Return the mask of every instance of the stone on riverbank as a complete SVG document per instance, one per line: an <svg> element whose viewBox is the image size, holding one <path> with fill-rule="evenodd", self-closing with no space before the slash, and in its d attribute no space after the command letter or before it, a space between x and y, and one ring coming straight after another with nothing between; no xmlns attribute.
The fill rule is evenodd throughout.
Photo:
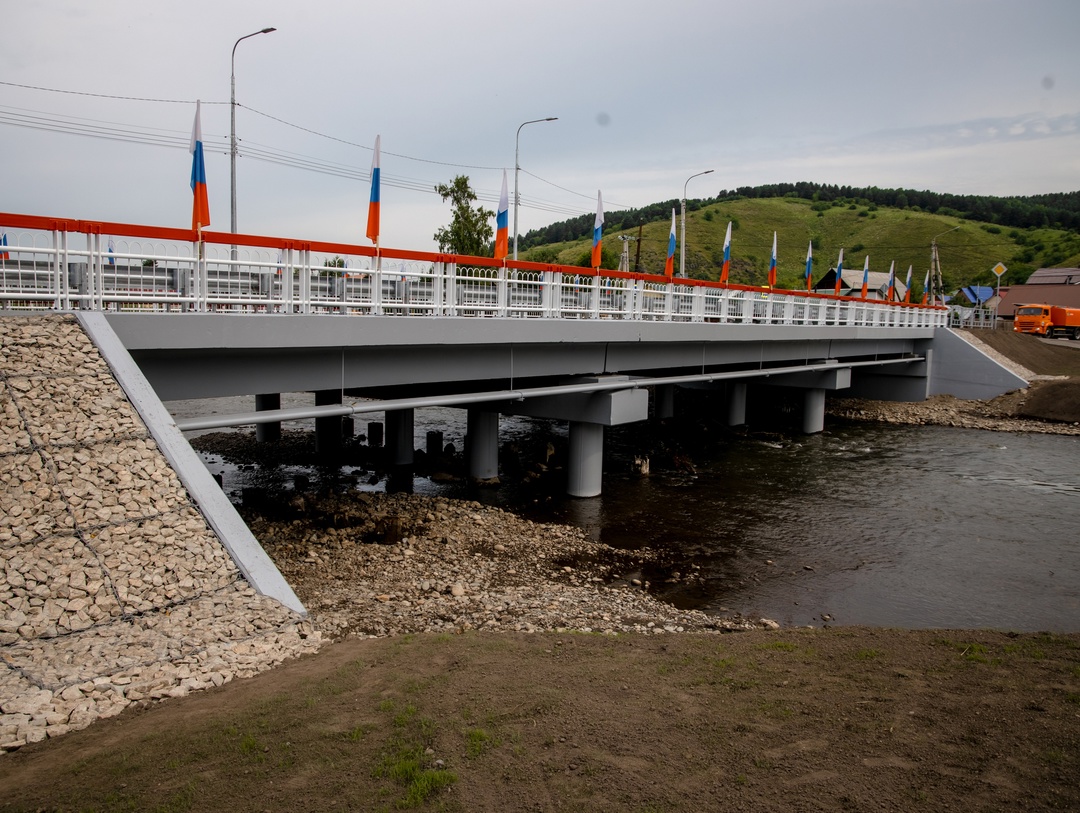
<svg viewBox="0 0 1080 813"><path fill-rule="evenodd" d="M195 506L93 344L71 315L0 317L0 676L0 752L62 734L116 714L133 703L175 696L265 670L285 659L316 650L321 639L309 622L249 587Z"/></svg>

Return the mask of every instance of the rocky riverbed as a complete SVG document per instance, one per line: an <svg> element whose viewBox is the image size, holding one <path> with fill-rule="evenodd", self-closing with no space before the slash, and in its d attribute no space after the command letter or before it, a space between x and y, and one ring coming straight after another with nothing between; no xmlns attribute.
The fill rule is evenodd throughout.
<svg viewBox="0 0 1080 813"><path fill-rule="evenodd" d="M912 403L874 401L862 399L836 398L827 402L827 415L844 420L911 425L932 425L1006 432L1026 432L1067 435L1080 435L1080 383L1065 381L1036 381L1027 390L1017 390L987 401L968 401L945 395L933 396L925 401ZM1050 420L1035 416L1048 413L1058 416Z"/></svg>
<svg viewBox="0 0 1080 813"><path fill-rule="evenodd" d="M413 632L518 631L638 632L656 634L690 631L727 631L773 625L769 620L711 616L695 611L681 611L650 596L642 568L659 564L656 551L623 551L590 540L582 530L571 526L536 523L479 503L411 495L353 492L342 495L297 495L272 518L252 512L247 518L252 530L307 607L317 628L329 637L390 635ZM693 580L695 573L671 573L669 579Z"/></svg>

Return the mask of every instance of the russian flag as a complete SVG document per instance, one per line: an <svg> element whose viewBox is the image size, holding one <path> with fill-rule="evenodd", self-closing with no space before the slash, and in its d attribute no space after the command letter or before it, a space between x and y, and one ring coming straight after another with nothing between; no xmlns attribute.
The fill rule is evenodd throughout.
<svg viewBox="0 0 1080 813"><path fill-rule="evenodd" d="M889 279L886 300L892 302L895 295L895 260L890 265Z"/></svg>
<svg viewBox="0 0 1080 813"><path fill-rule="evenodd" d="M836 276L835 281L834 295L839 295L841 290L842 284L843 256L844 251L841 247L839 254L838 263L835 272Z"/></svg>
<svg viewBox="0 0 1080 813"><path fill-rule="evenodd" d="M6 249L8 245L8 241L7 234L3 233L0 237L0 245ZM0 253L0 260L9 260L9 252L3 249Z"/></svg>
<svg viewBox="0 0 1080 813"><path fill-rule="evenodd" d="M770 265L768 276L768 287L772 288L776 286L777 265L777 234L774 230L774 235Z"/></svg>
<svg viewBox="0 0 1080 813"><path fill-rule="evenodd" d="M673 277L674 257L676 242L676 219L675 210L673 207L672 212L671 228L669 234L667 253L664 270L664 274L669 277Z"/></svg>
<svg viewBox="0 0 1080 813"><path fill-rule="evenodd" d="M197 100L196 111L190 145L190 149L193 159L190 185L193 193L192 229L198 231L210 224L210 217L204 156L203 139L201 129L201 103Z"/></svg>
<svg viewBox="0 0 1080 813"><path fill-rule="evenodd" d="M509 250L508 225L508 214L509 210L508 203L507 174L504 168L499 203L496 218L496 234L494 258L498 260L507 257Z"/></svg>
<svg viewBox="0 0 1080 813"><path fill-rule="evenodd" d="M861 298L866 300L868 293L869 256L867 255L864 262L864 272L861 291Z"/></svg>
<svg viewBox="0 0 1080 813"><path fill-rule="evenodd" d="M108 256L108 261L109 265L115 265L114 249L114 245L113 238L110 236L108 239L108 245L107 243L109 258Z"/></svg>
<svg viewBox="0 0 1080 813"><path fill-rule="evenodd" d="M731 245L732 223L729 221L726 232L725 240L724 244L723 261L720 280L721 283L727 283L728 281L730 266L730 253Z"/></svg>
<svg viewBox="0 0 1080 813"><path fill-rule="evenodd" d="M380 221L380 144L381 136L377 135L375 143L371 172L371 187L366 235L374 243L378 244Z"/></svg>
<svg viewBox="0 0 1080 813"><path fill-rule="evenodd" d="M909 267L906 279L906 288L904 298L904 303L910 303L911 290L912 276L912 267L910 264Z"/></svg>
<svg viewBox="0 0 1080 813"><path fill-rule="evenodd" d="M598 189L598 196L597 211L594 222L591 264L593 268L599 268L602 260L602 228L604 221L601 192Z"/></svg>
<svg viewBox="0 0 1080 813"><path fill-rule="evenodd" d="M924 280L924 288L921 303L923 305L927 304L929 294L930 282L930 272L928 268Z"/></svg>
<svg viewBox="0 0 1080 813"><path fill-rule="evenodd" d="M807 291L812 290L811 274L812 276L812 240L808 245L807 258L806 256L805 282Z"/></svg>

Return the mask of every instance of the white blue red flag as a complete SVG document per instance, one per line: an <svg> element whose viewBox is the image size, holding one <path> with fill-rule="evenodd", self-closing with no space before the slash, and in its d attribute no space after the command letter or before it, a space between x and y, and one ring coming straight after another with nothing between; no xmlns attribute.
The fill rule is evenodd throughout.
<svg viewBox="0 0 1080 813"><path fill-rule="evenodd" d="M861 298L865 300L868 294L869 257L867 255L864 262L864 272L861 291Z"/></svg>
<svg viewBox="0 0 1080 813"><path fill-rule="evenodd" d="M109 265L115 265L114 249L114 245L113 238L109 236L107 246L109 255L108 260Z"/></svg>
<svg viewBox="0 0 1080 813"><path fill-rule="evenodd" d="M210 225L210 217L204 155L203 140L201 129L201 105L197 99L196 111L190 145L190 149L193 159L190 184L193 192L192 228L197 231Z"/></svg>
<svg viewBox="0 0 1080 813"><path fill-rule="evenodd" d="M812 282L811 278L812 272L812 240L808 245L808 249L806 258L805 277L805 282L807 291L810 291L812 287Z"/></svg>
<svg viewBox="0 0 1080 813"><path fill-rule="evenodd" d="M720 279L720 283L727 283L730 269L730 255L731 245L732 223L729 221L726 232L723 254L723 262Z"/></svg>
<svg viewBox="0 0 1080 813"><path fill-rule="evenodd" d="M596 216L594 220L593 241L591 259L591 266L594 268L599 268L602 260L602 228L604 221L601 192L598 189L598 199Z"/></svg>
<svg viewBox="0 0 1080 813"><path fill-rule="evenodd" d="M8 245L8 241L7 234L3 233L0 237L0 245L5 249ZM0 260L9 260L9 251L4 250L0 250Z"/></svg>
<svg viewBox="0 0 1080 813"><path fill-rule="evenodd" d="M507 257L509 250L508 221L508 214L509 210L508 203L507 174L504 168L499 203L496 218L496 235L494 257L498 260Z"/></svg>
<svg viewBox="0 0 1080 813"><path fill-rule="evenodd" d="M895 297L895 261L891 261L890 268L888 286L886 298L887 301L893 301Z"/></svg>
<svg viewBox="0 0 1080 813"><path fill-rule="evenodd" d="M777 266L777 234L774 230L774 237L772 247L770 266L768 274L768 287L772 288L776 286Z"/></svg>
<svg viewBox="0 0 1080 813"><path fill-rule="evenodd" d="M674 263L674 256L676 244L676 221L675 210L673 207L672 212L672 217L665 263L664 274L669 277L673 277Z"/></svg>
<svg viewBox="0 0 1080 813"><path fill-rule="evenodd" d="M929 294L930 284L930 273L929 268L925 276L924 281L923 292L921 304L927 304Z"/></svg>
<svg viewBox="0 0 1080 813"><path fill-rule="evenodd" d="M909 265L906 280L904 300L905 304L910 302L911 289L912 277L912 267L913 266Z"/></svg>
<svg viewBox="0 0 1080 813"><path fill-rule="evenodd" d="M834 293L835 295L839 295L841 290L842 284L843 259L844 249L841 247L835 273L836 273Z"/></svg>
<svg viewBox="0 0 1080 813"><path fill-rule="evenodd" d="M380 142L381 136L377 135L375 144L371 169L371 187L366 235L374 243L378 244L380 224Z"/></svg>

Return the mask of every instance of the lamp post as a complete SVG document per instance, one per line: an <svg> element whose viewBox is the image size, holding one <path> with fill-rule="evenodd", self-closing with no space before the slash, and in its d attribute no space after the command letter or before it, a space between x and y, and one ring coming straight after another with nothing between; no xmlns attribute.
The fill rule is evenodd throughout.
<svg viewBox="0 0 1080 813"><path fill-rule="evenodd" d="M517 128L515 143L515 164L514 187L514 229L513 252L513 259L517 261L518 255L518 217L519 195L518 189L519 169L519 142L521 129L528 124L558 120L557 117L548 117L542 119L532 120L524 122Z"/></svg>
<svg viewBox="0 0 1080 813"><path fill-rule="evenodd" d="M686 204L687 186L690 180L699 176L712 173L714 170L710 169L696 174L689 177L684 184L684 190L681 202L681 228L680 251L680 277L685 277L685 236L686 214Z"/></svg>
<svg viewBox="0 0 1080 813"><path fill-rule="evenodd" d="M235 62L236 49L240 42L248 38L263 34L267 34L277 30L272 27L268 27L240 38L233 44L231 60L231 93L230 164L231 186L231 233L236 234L237 228L236 162L237 156L236 125ZM236 247L232 246L232 259L236 259Z"/></svg>

